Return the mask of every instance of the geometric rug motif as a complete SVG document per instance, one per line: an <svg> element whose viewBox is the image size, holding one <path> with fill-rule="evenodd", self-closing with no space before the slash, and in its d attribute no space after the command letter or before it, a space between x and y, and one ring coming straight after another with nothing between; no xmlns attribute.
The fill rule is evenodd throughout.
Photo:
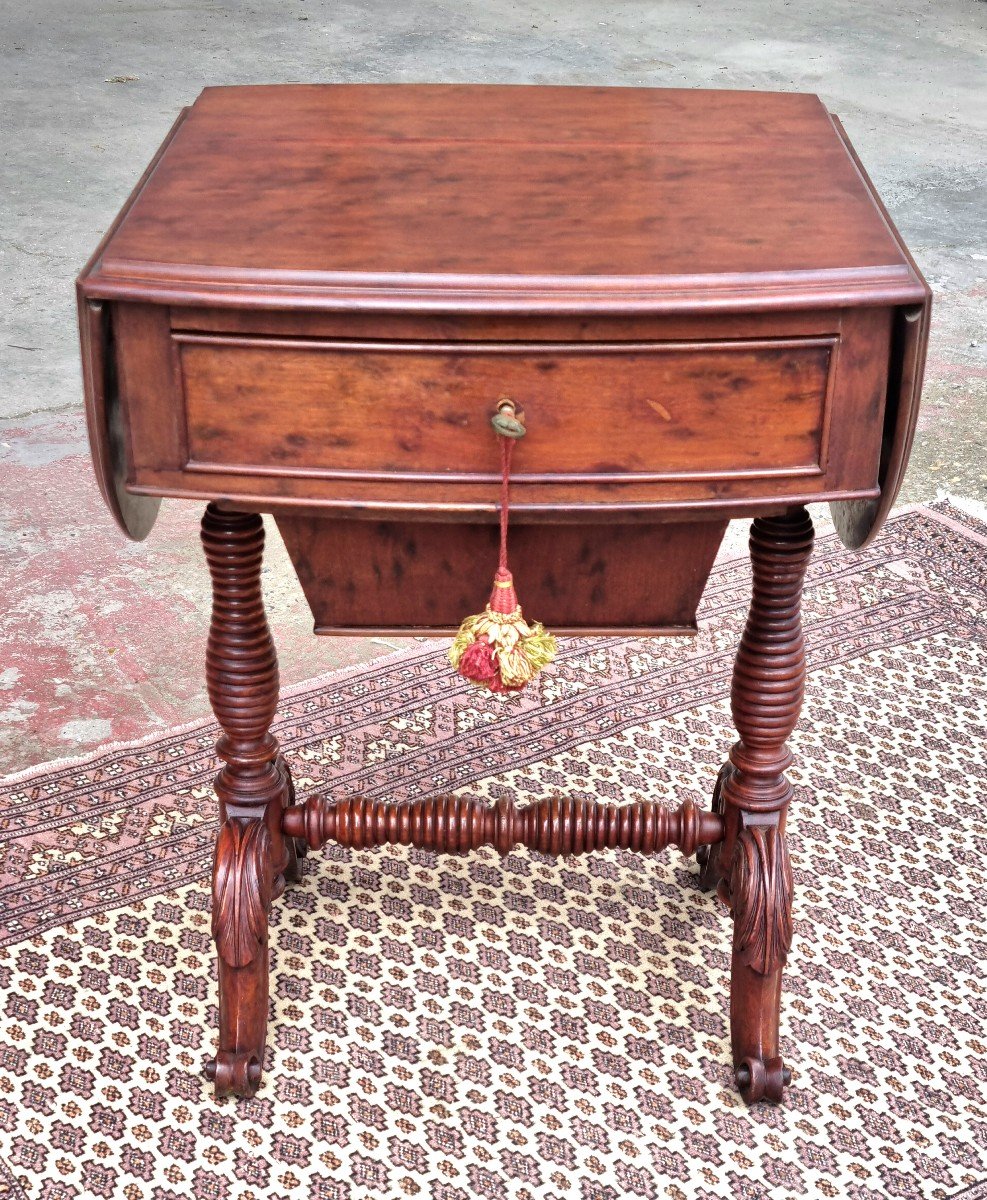
<svg viewBox="0 0 987 1200"><path fill-rule="evenodd" d="M945 503L895 516L876 545L856 557L823 537L810 564L804 606L810 673L794 748L789 839L796 881L795 940L785 976L781 1042L794 1079L783 1107L745 1106L732 1088L727 1017L730 921L695 883L696 866L673 851L649 859L617 850L561 861L524 851L452 857L398 846L357 852L332 846L308 859L305 879L276 902L271 914L272 1018L265 1083L256 1099L214 1101L200 1071L214 1044L215 984L207 879L214 822L214 726L207 723L13 778L0 787L0 1196L28 1200L263 1200L302 1197L312 1200L576 1200L830 1197L836 1200L981 1200L987 1175L987 839L979 809L987 784L987 529ZM749 566L736 559L713 569L695 640L566 640L555 666L524 692L499 699L471 689L449 670L437 642L293 690L282 699L277 729L300 794L413 796L452 791L527 803L552 794L705 803L731 741L729 674L749 595Z"/></svg>

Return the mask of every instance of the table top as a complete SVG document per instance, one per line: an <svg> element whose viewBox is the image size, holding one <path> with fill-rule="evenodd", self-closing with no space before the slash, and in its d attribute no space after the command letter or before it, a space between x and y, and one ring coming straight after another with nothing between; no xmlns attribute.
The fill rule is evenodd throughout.
<svg viewBox="0 0 987 1200"><path fill-rule="evenodd" d="M182 118L82 279L85 296L251 306L278 301L288 307L362 308L675 310L922 301L925 288L838 125L815 95L664 89L459 85L279 85L207 88Z"/></svg>
<svg viewBox="0 0 987 1200"><path fill-rule="evenodd" d="M492 398L515 392L531 418L514 479L513 511L527 521L714 518L777 512L810 500L833 500L841 536L854 547L873 536L895 495L914 432L929 319L929 293L841 129L817 97L799 94L651 89L461 85L294 85L207 89L181 117L79 279L79 296L87 411L98 478L120 526L136 538L150 530L157 496L188 496L281 510L304 505L349 516L404 515L482 522L493 515L497 462L488 424Z"/></svg>

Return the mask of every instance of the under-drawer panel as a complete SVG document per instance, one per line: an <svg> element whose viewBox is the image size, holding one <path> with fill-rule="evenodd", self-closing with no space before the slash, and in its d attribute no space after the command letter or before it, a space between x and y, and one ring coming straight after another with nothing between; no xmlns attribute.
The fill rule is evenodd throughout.
<svg viewBox="0 0 987 1200"><path fill-rule="evenodd" d="M821 473L825 464L825 434L837 339L828 337L698 343L506 344L338 342L228 337L176 333L185 405L189 469L329 477L465 480L497 476L497 448L488 421L498 397L509 396L526 409L528 432L515 460L515 480L588 479L641 480Z"/></svg>
<svg viewBox="0 0 987 1200"><path fill-rule="evenodd" d="M408 633L453 634L466 614L483 610L498 557L498 530L496 524L339 520L281 512L275 518L313 613L316 633ZM619 632L645 635L694 633L697 607L727 523L723 520L643 525L584 524L568 525L511 525L511 563L527 618L545 622L553 632L584 635Z"/></svg>

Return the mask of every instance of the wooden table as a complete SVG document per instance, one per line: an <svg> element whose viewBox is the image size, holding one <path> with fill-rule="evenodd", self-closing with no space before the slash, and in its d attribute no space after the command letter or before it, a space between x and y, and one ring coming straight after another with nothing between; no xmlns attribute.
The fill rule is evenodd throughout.
<svg viewBox="0 0 987 1200"><path fill-rule="evenodd" d="M857 549L877 531L898 490L915 426L931 297L837 121L813 95L608 88L336 85L208 88L180 118L78 282L88 424L96 473L109 509L129 537L148 535L162 495L208 501L201 530L214 588L206 683L221 728L213 924L220 965L220 1047L207 1069L219 1093L253 1094L261 1078L268 1014L267 913L309 845L401 842L459 853L489 842L505 853L518 844L560 855L619 845L646 853L677 843L734 915L730 1021L736 1081L746 1099L779 1100L790 1075L779 1054L781 973L791 941L792 876L786 842L788 739L799 715L805 671L799 597L814 535L805 503L828 500L844 543ZM498 452L488 417L505 394L525 407L529 432L514 454L512 559L527 611L560 632L687 634L727 521L752 516L753 599L736 662L731 701L739 737L718 777L710 811L645 802L619 808L560 797L523 810L451 796L400 804L317 797L295 804L289 767L270 731L278 699L278 667L259 588L265 512L274 515L321 633L449 631L482 604L496 555Z"/></svg>

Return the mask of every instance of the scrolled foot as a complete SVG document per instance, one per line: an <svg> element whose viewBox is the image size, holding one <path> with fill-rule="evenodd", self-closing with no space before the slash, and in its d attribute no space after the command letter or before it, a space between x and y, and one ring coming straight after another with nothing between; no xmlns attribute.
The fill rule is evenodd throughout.
<svg viewBox="0 0 987 1200"><path fill-rule="evenodd" d="M765 1060L758 1058L746 1058L735 1068L735 1081L744 1101L749 1104L763 1100L774 1103L780 1103L783 1098L784 1088L791 1083L791 1071L785 1067L781 1057L775 1057Z"/></svg>
<svg viewBox="0 0 987 1200"><path fill-rule="evenodd" d="M711 845L700 845L696 851L696 859L699 866L697 881L700 888L705 891L714 891L718 886L721 876L719 860L721 842ZM711 811L716 814L722 816L724 811L722 796L723 786L732 769L730 764L726 763L721 768L714 786L711 804Z"/></svg>
<svg viewBox="0 0 987 1200"><path fill-rule="evenodd" d="M215 1085L215 1094L217 1098L232 1095L243 1097L251 1097L256 1094L262 1077L262 1067L256 1056L240 1053L220 1050L215 1058L206 1061L204 1071L206 1078Z"/></svg>

